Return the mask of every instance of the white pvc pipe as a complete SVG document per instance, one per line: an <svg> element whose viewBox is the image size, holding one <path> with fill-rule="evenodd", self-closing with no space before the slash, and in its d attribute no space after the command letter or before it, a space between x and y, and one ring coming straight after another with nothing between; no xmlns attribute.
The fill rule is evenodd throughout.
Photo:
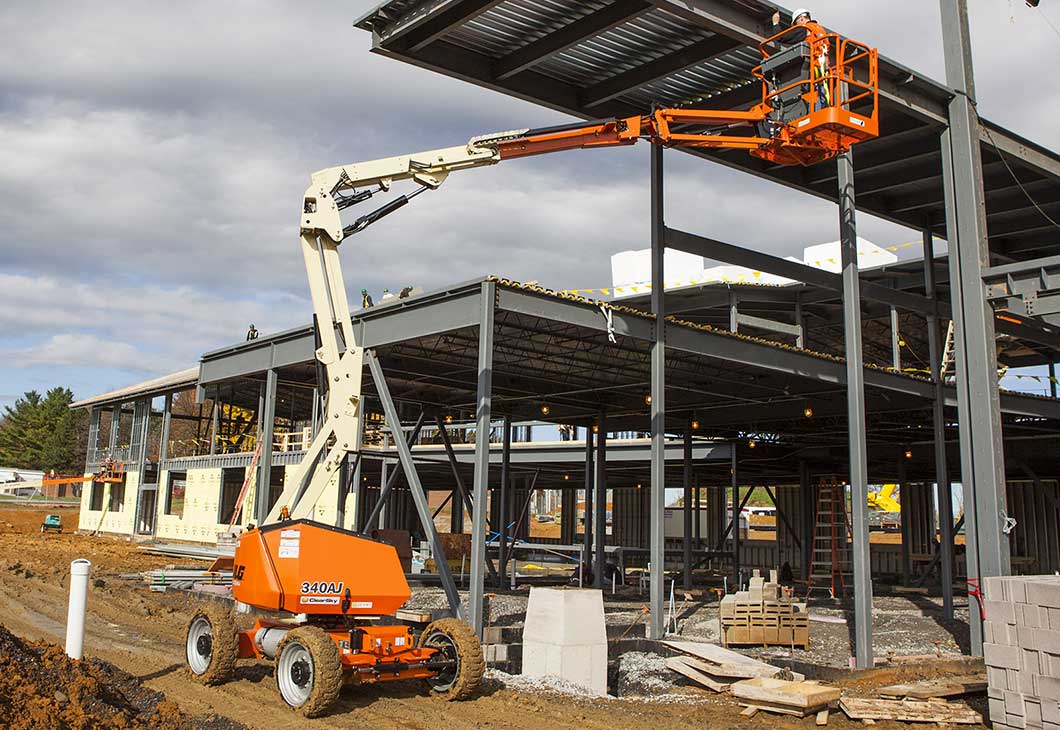
<svg viewBox="0 0 1060 730"><path fill-rule="evenodd" d="M73 659L80 660L83 655L84 625L86 612L88 585L91 563L85 559L72 560L71 567L70 594L69 601L66 634L66 654Z"/></svg>

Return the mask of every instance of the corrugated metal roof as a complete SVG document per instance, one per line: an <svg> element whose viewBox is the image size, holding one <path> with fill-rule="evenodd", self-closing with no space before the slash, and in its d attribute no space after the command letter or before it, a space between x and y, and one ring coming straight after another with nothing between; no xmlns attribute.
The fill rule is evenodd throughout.
<svg viewBox="0 0 1060 730"><path fill-rule="evenodd" d="M69 407L74 408L81 408L110 403L116 403L126 401L138 397L153 395L160 395L194 386L198 383L199 367L197 366L173 373L74 402Z"/></svg>

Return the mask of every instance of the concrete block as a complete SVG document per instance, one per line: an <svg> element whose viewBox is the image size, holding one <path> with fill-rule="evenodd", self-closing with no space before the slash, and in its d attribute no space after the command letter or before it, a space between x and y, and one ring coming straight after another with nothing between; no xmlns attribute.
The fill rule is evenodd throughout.
<svg viewBox="0 0 1060 730"><path fill-rule="evenodd" d="M1026 580L1022 577L1007 577L1003 579L1005 586L1005 590L1008 601L1015 603L1027 603Z"/></svg>
<svg viewBox="0 0 1060 730"><path fill-rule="evenodd" d="M1048 629L1055 631L1060 631L1060 609L1048 607L1044 607L1047 614Z"/></svg>
<svg viewBox="0 0 1060 730"><path fill-rule="evenodd" d="M1015 670L1020 669L1020 651L1017 647L1013 647L996 644L984 643L983 647L986 666L999 667Z"/></svg>
<svg viewBox="0 0 1060 730"><path fill-rule="evenodd" d="M985 643L1003 643L995 640L993 628L995 624L990 621L984 621L982 624L982 641Z"/></svg>
<svg viewBox="0 0 1060 730"><path fill-rule="evenodd" d="M1003 722L1006 720L1005 705L1003 700L990 699L988 700L989 712L989 716L992 721L999 722Z"/></svg>
<svg viewBox="0 0 1060 730"><path fill-rule="evenodd" d="M1006 717L1005 723L1011 727L1023 730L1026 728L1026 722L1024 717L1015 715L1008 714Z"/></svg>
<svg viewBox="0 0 1060 730"><path fill-rule="evenodd" d="M997 689L1001 690L1008 689L1006 672L1003 668L987 667L987 671L988 687L992 689Z"/></svg>
<svg viewBox="0 0 1060 730"><path fill-rule="evenodd" d="M1060 724L1060 704L1055 700L1042 698L1040 701L1041 714L1043 723L1051 723Z"/></svg>
<svg viewBox="0 0 1060 730"><path fill-rule="evenodd" d="M1060 678L1060 655L1044 652L1040 652L1041 671L1040 673L1046 676Z"/></svg>
<svg viewBox="0 0 1060 730"><path fill-rule="evenodd" d="M1011 624L1016 624L1016 604L1001 601L985 600L983 602L985 614L987 619L996 623Z"/></svg>
<svg viewBox="0 0 1060 730"><path fill-rule="evenodd" d="M1021 673L1030 674L1030 675L1043 673L1039 656L1039 652L1035 650L1021 649L1021 665L1020 669Z"/></svg>
<svg viewBox="0 0 1060 730"><path fill-rule="evenodd" d="M1041 727L1042 723L1042 715L1040 702L1036 699L1032 697L1024 697L1025 716L1028 726L1037 727Z"/></svg>
<svg viewBox="0 0 1060 730"><path fill-rule="evenodd" d="M1060 655L1060 631L1054 631L1047 629L1038 629L1035 634L1036 648L1047 653Z"/></svg>
<svg viewBox="0 0 1060 730"><path fill-rule="evenodd" d="M1006 713L1011 715L1025 716L1025 706L1023 694L1017 691L1004 691L1004 704Z"/></svg>
<svg viewBox="0 0 1060 730"><path fill-rule="evenodd" d="M982 586L984 599L988 599L992 601L1008 601L1009 599L1007 591L1005 578L1001 576L984 577Z"/></svg>
<svg viewBox="0 0 1060 730"><path fill-rule="evenodd" d="M1044 722L1043 720L1043 730L1060 730L1060 723Z"/></svg>
<svg viewBox="0 0 1060 730"><path fill-rule="evenodd" d="M1015 641L1009 644L1029 649L1037 647L1037 642L1036 633L1039 629L1023 625L1017 625L1014 629L1011 633L1015 635Z"/></svg>
<svg viewBox="0 0 1060 730"><path fill-rule="evenodd" d="M1039 613L1037 605L1029 604L1015 604L1015 610L1017 626L1023 626L1033 628L1039 628Z"/></svg>
<svg viewBox="0 0 1060 730"><path fill-rule="evenodd" d="M607 645L602 594L601 590L583 589L565 589L532 587L528 603L523 638L523 675L533 677L556 677L585 688L600 696L607 695Z"/></svg>
<svg viewBox="0 0 1060 730"><path fill-rule="evenodd" d="M1042 699L1047 699L1056 701L1060 701L1060 678L1037 675L1033 675L1034 679L1035 690L1034 694Z"/></svg>
<svg viewBox="0 0 1060 730"><path fill-rule="evenodd" d="M1060 608L1060 582L1056 581L1048 580L1048 577L1037 577L1028 581L1026 589L1028 603L1051 608Z"/></svg>
<svg viewBox="0 0 1060 730"><path fill-rule="evenodd" d="M1026 696L1035 696L1037 692L1036 685L1034 680L1035 674L1028 672L1018 672L1017 674L1015 687Z"/></svg>

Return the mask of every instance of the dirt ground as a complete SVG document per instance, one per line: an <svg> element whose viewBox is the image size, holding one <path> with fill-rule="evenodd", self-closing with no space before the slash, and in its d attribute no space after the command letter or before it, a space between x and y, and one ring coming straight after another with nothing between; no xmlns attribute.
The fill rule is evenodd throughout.
<svg viewBox="0 0 1060 730"><path fill-rule="evenodd" d="M119 579L118 575L172 564L172 559L144 555L126 540L38 533L44 510L8 508L0 507L0 623L21 639L63 643L69 561L84 557L93 562L85 654L114 664L190 716L218 715L254 729L290 728L295 718L282 704L267 664L248 662L239 667L236 680L220 687L203 687L188 680L183 669L184 630L198 600L178 592L150 593L142 582ZM653 691L650 698L593 699L518 685L506 688L502 676L494 675L475 700L450 704L427 695L419 685L397 683L371 688L346 688L333 713L324 719L295 723L307 727L393 729L410 728L458 730L474 728L611 730L654 725L681 730L713 725L758 730L812 726L813 721L760 713L751 719L740 718L738 706L731 700L688 685ZM967 673L964 663L917 664L862 673L842 673L834 682L866 696L879 686L926 676ZM72 527L76 522L76 509L63 509L63 522ZM829 725L842 728L855 725L837 713ZM888 730L897 723L880 722L880 730Z"/></svg>

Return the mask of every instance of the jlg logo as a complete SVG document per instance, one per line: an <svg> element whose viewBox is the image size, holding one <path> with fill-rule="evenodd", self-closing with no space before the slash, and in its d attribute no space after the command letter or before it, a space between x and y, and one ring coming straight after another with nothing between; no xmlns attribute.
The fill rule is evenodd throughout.
<svg viewBox="0 0 1060 730"><path fill-rule="evenodd" d="M245 565L239 565L234 567L233 574L233 580L241 581L244 577L245 571Z"/></svg>

